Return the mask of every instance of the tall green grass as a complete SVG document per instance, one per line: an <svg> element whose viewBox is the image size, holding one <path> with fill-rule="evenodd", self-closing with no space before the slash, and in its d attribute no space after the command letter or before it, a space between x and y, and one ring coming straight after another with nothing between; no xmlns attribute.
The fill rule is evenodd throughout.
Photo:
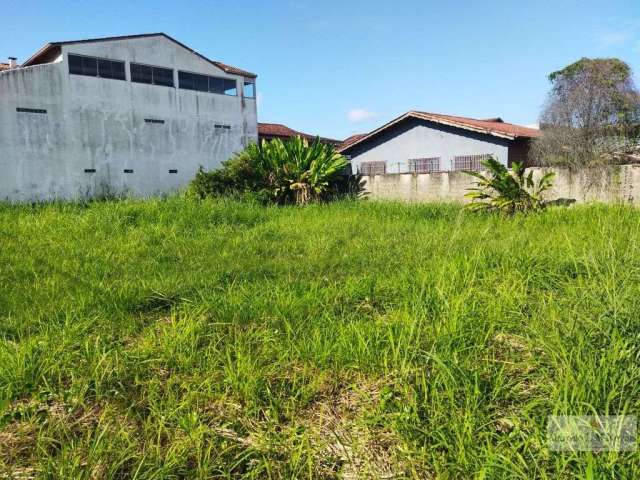
<svg viewBox="0 0 640 480"><path fill-rule="evenodd" d="M271 208L229 201L192 202L175 199L0 207L0 476L19 478L435 478L640 478L640 456L635 452L556 453L547 448L546 425L548 415L638 414L640 402L640 211L623 206L584 206L507 219L473 215L456 206L350 202L300 208Z"/></svg>

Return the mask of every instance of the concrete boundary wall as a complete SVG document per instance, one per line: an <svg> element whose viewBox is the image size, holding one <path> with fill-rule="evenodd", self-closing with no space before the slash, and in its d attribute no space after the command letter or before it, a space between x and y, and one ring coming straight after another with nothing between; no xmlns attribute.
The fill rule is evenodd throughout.
<svg viewBox="0 0 640 480"><path fill-rule="evenodd" d="M548 171L556 172L553 189L549 191L546 198L550 200L560 198L575 199L577 203L592 202L607 202L640 203L640 165L622 165L593 169L586 169L579 171L572 171L568 169L534 167L526 171L533 170L535 180ZM442 201L465 202L464 194L475 185L475 179L461 171L417 174L389 174L363 177L368 198L373 199L396 200L414 202L435 202Z"/></svg>

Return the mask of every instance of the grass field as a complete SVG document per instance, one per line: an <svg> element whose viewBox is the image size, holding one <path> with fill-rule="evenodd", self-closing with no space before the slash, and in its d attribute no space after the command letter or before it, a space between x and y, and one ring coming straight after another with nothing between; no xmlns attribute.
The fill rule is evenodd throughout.
<svg viewBox="0 0 640 480"><path fill-rule="evenodd" d="M555 453L547 448L547 415L637 414L640 407L640 211L622 206L582 206L509 219L473 215L456 206L358 202L296 208L268 208L229 201L193 202L175 198L169 200L101 202L86 205L0 206L0 478L488 478L640 478L639 453Z"/></svg>

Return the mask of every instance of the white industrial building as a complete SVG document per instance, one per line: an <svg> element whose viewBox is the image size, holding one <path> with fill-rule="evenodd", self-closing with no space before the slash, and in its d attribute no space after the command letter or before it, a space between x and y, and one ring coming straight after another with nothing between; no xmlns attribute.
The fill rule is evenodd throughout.
<svg viewBox="0 0 640 480"><path fill-rule="evenodd" d="M0 69L0 200L21 201L91 198L106 195L146 196L174 191L191 180L199 166L212 170L252 141L257 141L257 118L255 92L255 74L209 59L162 33L49 43L18 67L14 60Z"/></svg>

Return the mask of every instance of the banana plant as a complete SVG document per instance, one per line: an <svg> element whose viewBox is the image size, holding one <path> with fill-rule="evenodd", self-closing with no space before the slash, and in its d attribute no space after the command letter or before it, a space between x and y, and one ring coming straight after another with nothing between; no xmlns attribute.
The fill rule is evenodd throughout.
<svg viewBox="0 0 640 480"><path fill-rule="evenodd" d="M334 151L333 146L322 144L317 138L310 143L307 139L298 136L285 141L278 139L263 142L259 145L251 145L242 153L254 166L257 176L261 179L262 189L278 203L287 203L291 201L300 204L321 200L338 180L342 172L348 164L345 158Z"/></svg>
<svg viewBox="0 0 640 480"><path fill-rule="evenodd" d="M555 173L551 172L545 173L536 183L533 178L533 170L527 175L523 163L513 162L512 171L492 157L482 162L489 175L484 175L480 172L464 170L465 173L478 179L476 186L470 190L464 197L471 199L471 203L467 204L465 208L476 211L498 212L511 215L517 212L528 212L542 209L549 203L544 200L544 193L552 187Z"/></svg>

